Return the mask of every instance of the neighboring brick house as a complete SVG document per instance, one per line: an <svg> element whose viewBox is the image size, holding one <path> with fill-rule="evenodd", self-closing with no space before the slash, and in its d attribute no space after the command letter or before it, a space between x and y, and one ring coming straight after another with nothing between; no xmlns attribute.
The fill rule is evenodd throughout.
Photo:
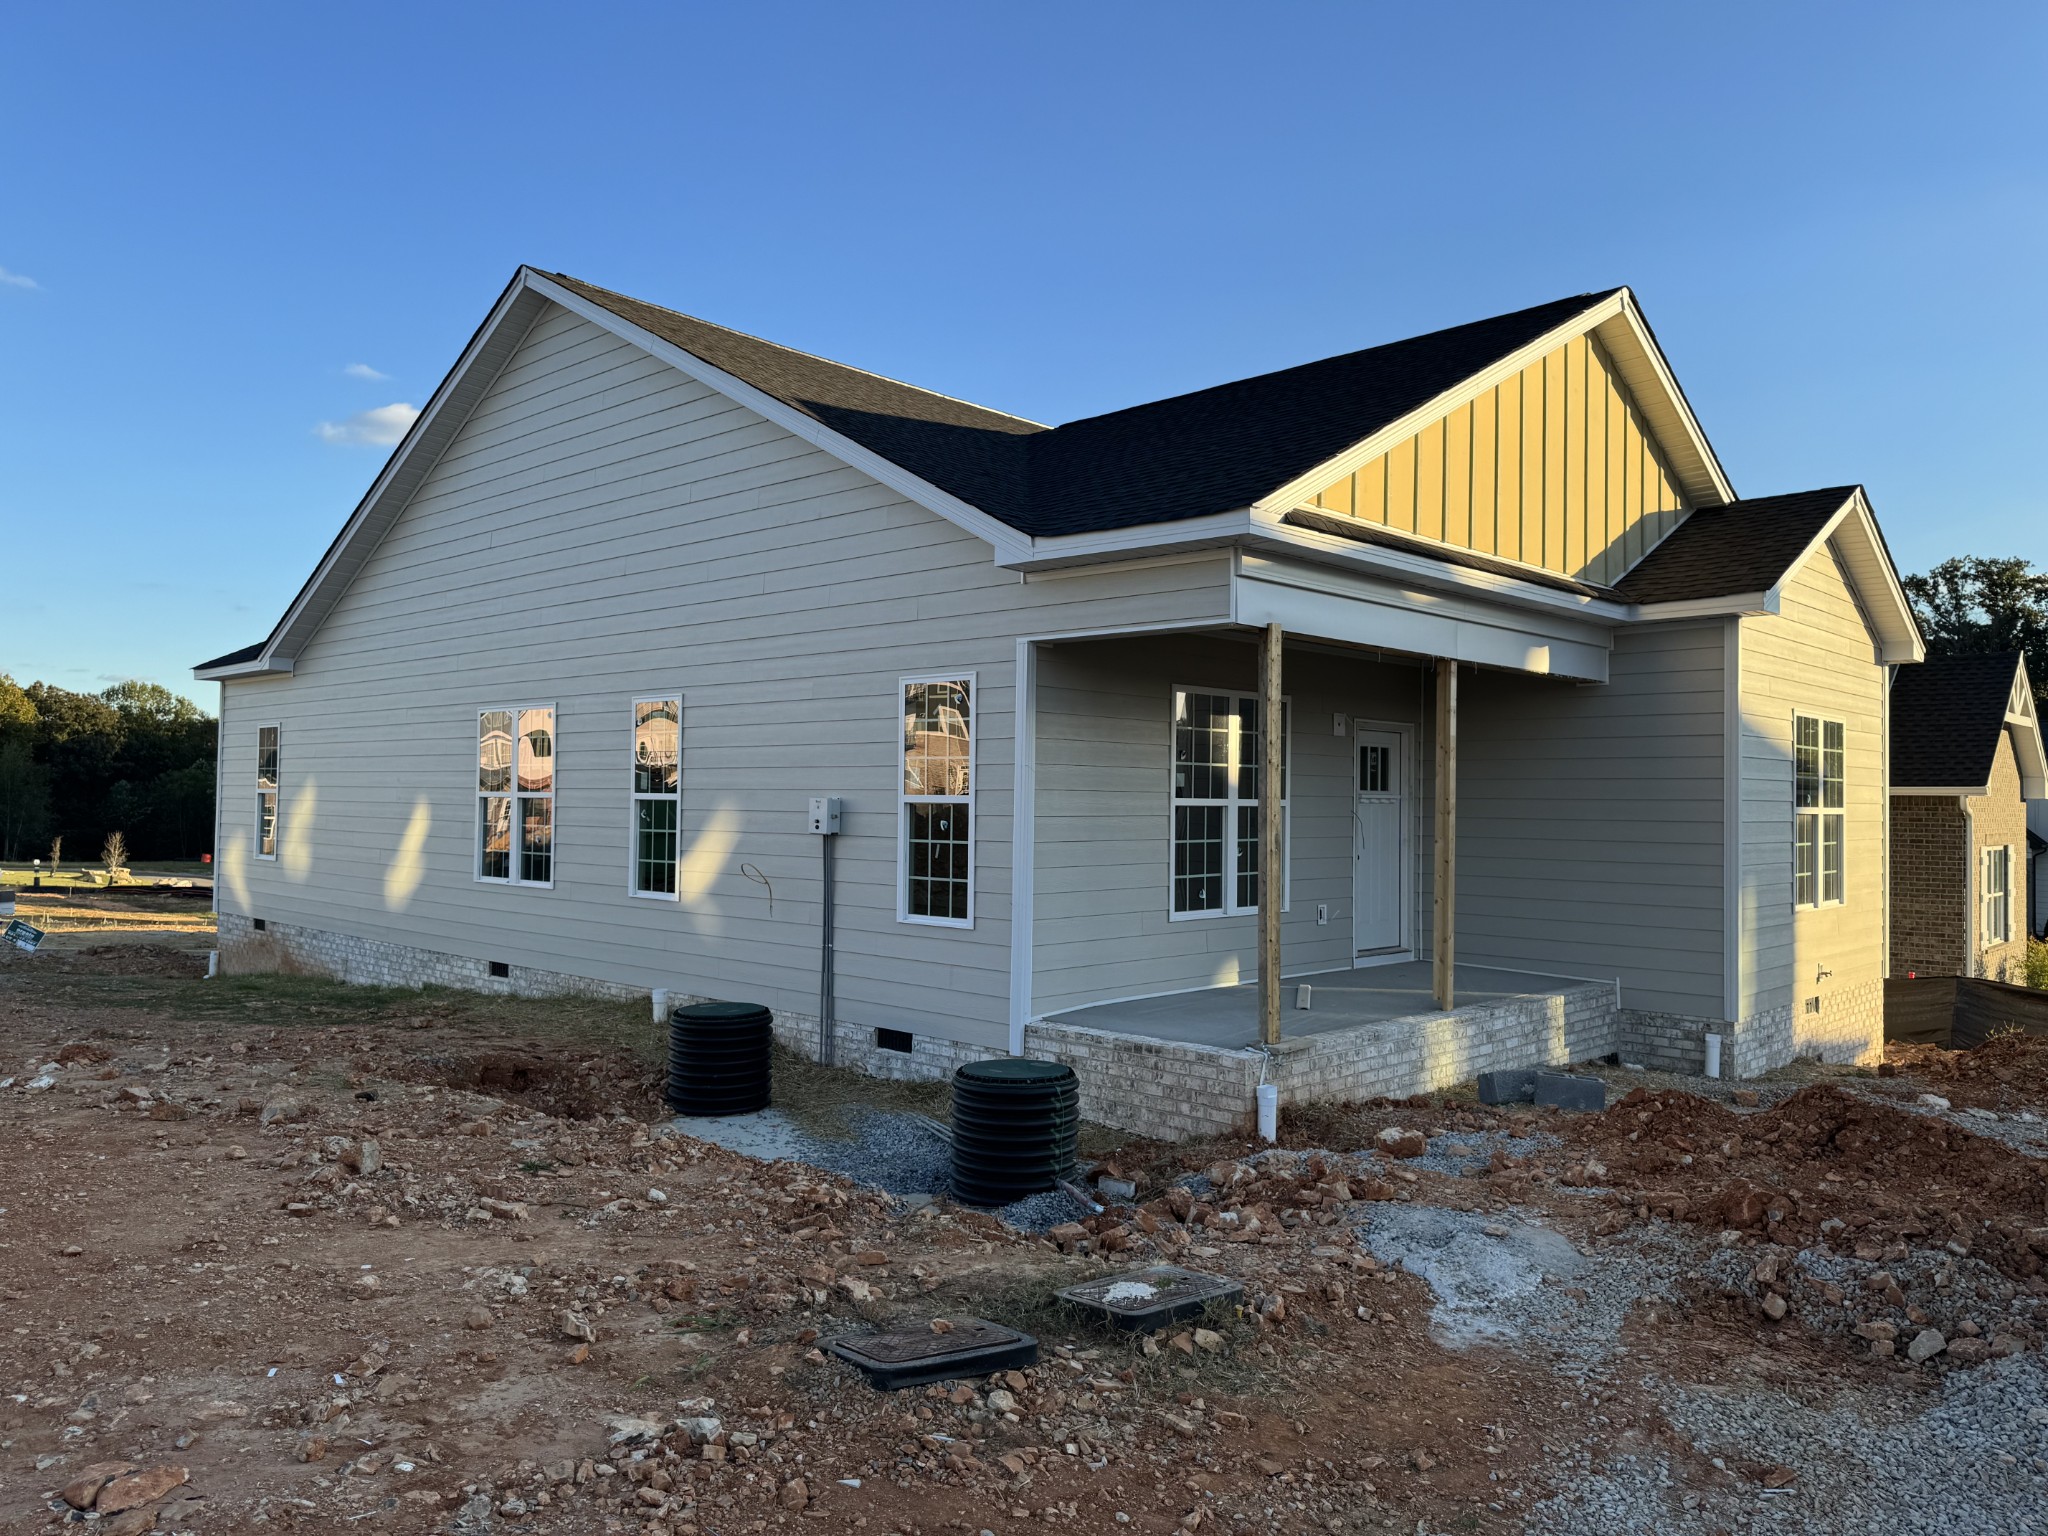
<svg viewBox="0 0 2048 1536"><path fill-rule="evenodd" d="M1898 668L1891 692L1891 976L1969 976L2016 981L2022 977L2029 912L2027 802L2048 798L2048 762L2026 667L2017 654L1934 658Z"/></svg>

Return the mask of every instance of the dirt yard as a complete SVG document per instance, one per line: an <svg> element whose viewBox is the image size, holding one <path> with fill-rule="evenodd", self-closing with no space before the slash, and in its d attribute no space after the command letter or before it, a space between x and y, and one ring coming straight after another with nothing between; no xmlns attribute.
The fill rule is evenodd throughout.
<svg viewBox="0 0 2048 1536"><path fill-rule="evenodd" d="M1803 1073L1699 1096L1619 1072L1604 1115L1482 1108L1466 1096L1290 1115L1280 1148L1100 1143L1109 1171L1138 1185L1138 1200L1039 1236L946 1202L889 1197L800 1164L760 1164L665 1128L645 1007L350 989L300 978L205 980L191 951L128 940L0 959L0 1530L146 1531L789 1532L1330 1532L2039 1530L2047 1502L2048 1181L2038 1155L2048 1060L2039 1042L1993 1041L1971 1063L1913 1058L1892 1075ZM1041 1364L973 1384L877 1393L819 1343L867 1324L989 1317L1039 1334ZM1057 1306L1052 1291L1109 1269L1162 1260L1240 1278L1246 1302L1149 1340L1094 1330ZM816 1070L787 1073L793 1109L828 1089Z"/></svg>

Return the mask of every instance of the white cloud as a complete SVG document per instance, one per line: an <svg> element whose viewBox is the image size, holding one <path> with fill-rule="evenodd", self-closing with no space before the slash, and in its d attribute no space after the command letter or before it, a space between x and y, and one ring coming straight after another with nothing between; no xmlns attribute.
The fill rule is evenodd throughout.
<svg viewBox="0 0 2048 1536"><path fill-rule="evenodd" d="M386 381L390 376L364 363L347 364L342 371L347 377L368 381Z"/></svg>
<svg viewBox="0 0 2048 1536"><path fill-rule="evenodd" d="M35 280L25 275L0 267L0 285L13 286L28 289L35 289L40 286Z"/></svg>
<svg viewBox="0 0 2048 1536"><path fill-rule="evenodd" d="M339 422L322 421L315 429L316 434L329 443L387 446L398 443L420 413L415 407L402 401L357 413Z"/></svg>

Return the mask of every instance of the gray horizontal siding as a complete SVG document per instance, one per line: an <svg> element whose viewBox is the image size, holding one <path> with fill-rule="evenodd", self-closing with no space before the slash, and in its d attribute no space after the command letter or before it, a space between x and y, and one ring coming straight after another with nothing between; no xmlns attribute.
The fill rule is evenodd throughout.
<svg viewBox="0 0 2048 1536"><path fill-rule="evenodd" d="M1627 1007L1711 1017L1724 1014L1723 812L1724 631L1719 624L1638 628L1617 632L1607 685L1573 686L1501 673L1472 673L1461 679L1457 943L1460 962L1621 979Z"/></svg>
<svg viewBox="0 0 2048 1536"><path fill-rule="evenodd" d="M848 805L838 849L839 1009L845 1020L1001 1045L1007 1020L1016 635L1227 617L1221 559L1024 582L993 567L989 547L790 434L564 311L545 313L287 677L232 683L224 710L222 902L231 911L610 981L753 999L798 1012L815 1009L821 891L818 841L802 829L805 797L836 792ZM964 932L896 921L898 676L958 668L977 672L976 927ZM475 711L494 705L553 702L558 708L556 886L541 890L473 882ZM672 904L627 895L629 700L671 690L683 694L683 845L703 866L688 899ZM284 724L282 829L289 858L266 864L249 857L256 727ZM417 808L431 818L414 885L393 878ZM742 863L768 877L771 893L739 872Z"/></svg>

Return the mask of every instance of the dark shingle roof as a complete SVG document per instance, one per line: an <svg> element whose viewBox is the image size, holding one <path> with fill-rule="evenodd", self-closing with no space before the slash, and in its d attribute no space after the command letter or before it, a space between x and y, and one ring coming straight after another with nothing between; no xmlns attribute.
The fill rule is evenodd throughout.
<svg viewBox="0 0 2048 1536"><path fill-rule="evenodd" d="M1243 508L1618 292L1588 294L1051 428L805 354L553 273L562 286L716 366L1022 532L1036 536L1092 532L1174 521Z"/></svg>
<svg viewBox="0 0 2048 1536"><path fill-rule="evenodd" d="M1048 431L1041 425L791 349L555 273L553 281L745 382L1004 522L1026 515L1023 441Z"/></svg>
<svg viewBox="0 0 2048 1536"><path fill-rule="evenodd" d="M194 670L205 670L229 666L251 661L261 654L267 641L262 641L198 664Z"/></svg>
<svg viewBox="0 0 2048 1536"><path fill-rule="evenodd" d="M1891 781L1898 788L1964 788L1988 785L2020 660L2016 653L1936 657L1897 669L1891 692Z"/></svg>
<svg viewBox="0 0 2048 1536"><path fill-rule="evenodd" d="M1633 603L1660 603L1765 592L1778 582L1857 488L1846 486L1738 501L1689 513L1678 527L1615 584L1622 596Z"/></svg>

